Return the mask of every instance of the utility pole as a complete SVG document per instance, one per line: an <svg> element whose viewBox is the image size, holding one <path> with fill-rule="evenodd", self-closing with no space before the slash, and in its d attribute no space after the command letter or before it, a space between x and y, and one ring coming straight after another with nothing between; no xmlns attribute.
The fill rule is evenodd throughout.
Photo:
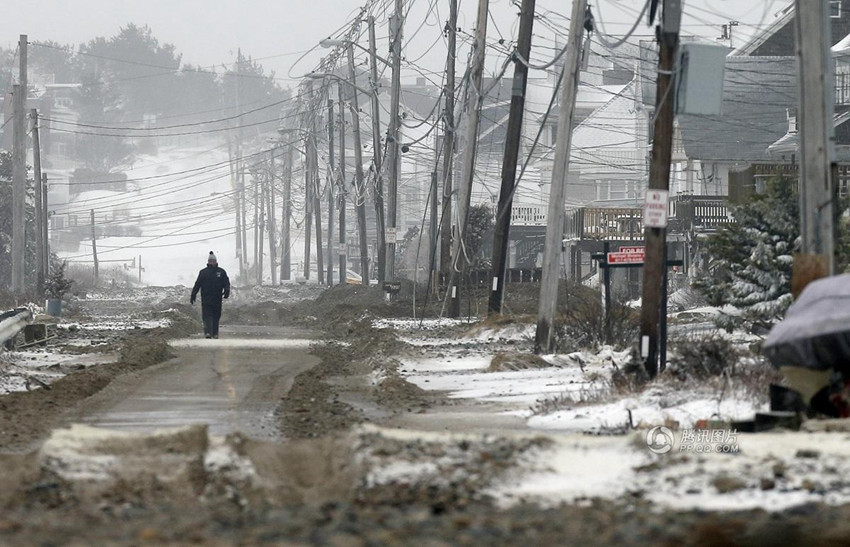
<svg viewBox="0 0 850 547"><path fill-rule="evenodd" d="M49 213L48 190L48 179L46 174L42 173L41 180L41 186L43 210L41 231L42 243L44 251L43 257L42 268L46 279L50 272L49 266L50 262L49 229Z"/></svg>
<svg viewBox="0 0 850 547"><path fill-rule="evenodd" d="M91 227L91 232L92 250L94 270L94 283L96 287L99 280L99 265L97 253L96 241L96 237L95 216L94 209L90 209Z"/></svg>
<svg viewBox="0 0 850 547"><path fill-rule="evenodd" d="M514 58L515 67L510 108L502 170L501 184L493 242L492 267L492 284L488 306L488 315L501 314L504 294L511 215L519 152L521 143L523 118L528 71L527 63L530 55L535 6L535 0L522 0L520 22L516 54Z"/></svg>
<svg viewBox="0 0 850 547"><path fill-rule="evenodd" d="M351 116L354 142L355 180L354 202L357 218L359 237L362 283L367 286L370 284L369 275L368 240L366 230L365 196L364 177L362 167L362 150L360 132L357 89L352 86L352 95L350 103L350 112ZM356 81L353 53L353 46L349 44L347 50L349 65L349 80L353 85Z"/></svg>
<svg viewBox="0 0 850 547"><path fill-rule="evenodd" d="M377 65L377 59L374 17L370 16L367 19L369 31L370 60L372 113L373 153L373 161L375 172L375 196L377 252L378 269L377 273L379 283L383 283L386 278L387 259L385 210L383 184L383 168L381 148L380 107L378 92L379 87ZM349 49L349 62L353 63L353 50ZM388 143L388 150L391 154L391 143ZM352 83L356 84L356 80L352 79Z"/></svg>
<svg viewBox="0 0 850 547"><path fill-rule="evenodd" d="M801 252L794 257L793 287L796 295L809 281L835 273L834 214L834 190L837 180L832 180L835 162L834 97L834 64L830 50L832 42L829 7L830 2L819 0L795 0L795 13L796 50L798 74L798 125L800 132L800 157L801 161L799 183Z"/></svg>
<svg viewBox="0 0 850 547"><path fill-rule="evenodd" d="M139 255L138 260L138 280L140 284L142 280L142 274L143 270L142 263L142 257L143 256Z"/></svg>
<svg viewBox="0 0 850 547"><path fill-rule="evenodd" d="M305 240L304 257L303 274L305 279L309 280L310 272L311 239L312 227L312 217L313 199L312 197L313 183L312 145L313 147L312 135L308 134L305 140L305 156L304 160L305 182L305 209L304 226Z"/></svg>
<svg viewBox="0 0 850 547"><path fill-rule="evenodd" d="M649 181L647 193L656 190L667 192L669 188L670 164L672 154L675 92L673 73L679 40L679 30L681 15L681 0L665 0L658 34L660 45L657 79L656 107ZM645 255L640 326L640 354L649 377L654 378L658 373L659 320L665 268L666 228L658 227L645 227Z"/></svg>
<svg viewBox="0 0 850 547"><path fill-rule="evenodd" d="M19 84L13 88L14 111L13 130L13 158L12 214L12 291L16 294L22 293L25 288L25 257L26 241L25 230L26 216L25 212L26 190L26 113L27 79L27 35L19 35Z"/></svg>
<svg viewBox="0 0 850 547"><path fill-rule="evenodd" d="M241 96L242 79L242 62L241 47L237 52L235 97L238 111L237 126L237 147L236 145L237 161L236 167L237 175L237 207L239 210L241 229L241 250L242 248L241 266L244 282L248 283L247 275L248 271L248 257L247 234L248 230L246 205L245 172L242 155L243 133L243 108Z"/></svg>
<svg viewBox="0 0 850 547"><path fill-rule="evenodd" d="M35 212L35 232L37 254L36 277L36 284L39 295L43 294L46 271L44 270L45 258L45 250L43 232L43 219L46 214L46 203L43 198L42 184L43 184L41 165L40 148L39 125L39 117L37 109L31 109L30 114L32 122L33 154Z"/></svg>
<svg viewBox="0 0 850 547"><path fill-rule="evenodd" d="M333 244L334 200L335 196L334 191L334 101L329 97L327 102L328 112L328 160L327 181L328 203L327 253L327 284L329 287L333 285L333 266L334 262L333 253Z"/></svg>
<svg viewBox="0 0 850 547"><path fill-rule="evenodd" d="M236 255L239 265L239 269L240 277L244 283L246 273L243 257L244 252L242 241L243 236L240 201L240 180L238 172L238 162L234 156L230 139L228 139L228 147L232 185L235 190L233 195L234 201L235 232L236 240Z"/></svg>
<svg viewBox="0 0 850 547"><path fill-rule="evenodd" d="M390 109L391 117L388 128L389 178L388 228L386 270L385 279L391 282L395 281L395 250L397 238L397 204L398 184L400 168L400 114L399 110L400 92L401 49L404 23L403 6L403 0L395 0L395 14L390 20L390 27L391 35L390 48L392 63L391 105Z"/></svg>
<svg viewBox="0 0 850 547"><path fill-rule="evenodd" d="M280 281L288 281L291 279L291 247L290 234L291 212L291 190L294 156L294 150L293 135L291 131L287 131L282 134L289 139L286 144L287 153L284 166L282 206L281 246Z"/></svg>
<svg viewBox="0 0 850 547"><path fill-rule="evenodd" d="M450 9L449 20L446 26L446 31L448 35L448 49L446 65L446 82L444 90L445 102L443 117L444 123L442 181L441 237L440 273L446 285L449 281L451 271L452 221L452 211L455 127L454 109L455 99L456 43L458 9L457 0L450 0Z"/></svg>
<svg viewBox="0 0 850 547"><path fill-rule="evenodd" d="M316 234L316 251L317 273L317 281L320 285L324 284L325 278L325 272L323 264L324 260L324 251L322 241L321 210L321 201L320 180L318 166L318 150L316 144L316 137L318 130L314 121L313 142L313 148L312 146L314 174L313 179L315 185L313 194L314 202L314 214Z"/></svg>
<svg viewBox="0 0 850 547"><path fill-rule="evenodd" d="M269 166L267 192L268 194L267 204L268 218L268 231L271 281L273 286L277 285L276 251L277 247L275 238L276 230L275 203L275 150L274 148L269 151Z"/></svg>
<svg viewBox="0 0 850 547"><path fill-rule="evenodd" d="M259 286L261 283L261 262L262 246L260 240L261 230L260 207L261 209L260 198L260 183L255 174L251 174L254 187L254 202L253 241L254 259L253 263L255 270L255 280Z"/></svg>
<svg viewBox="0 0 850 547"><path fill-rule="evenodd" d="M258 253L256 264L257 274L257 284L261 286L263 282L264 259L263 244L265 225L265 186L262 178L262 174L258 173L257 178L255 182L258 195L258 226L255 232L258 237L257 247L259 252Z"/></svg>
<svg viewBox="0 0 850 547"><path fill-rule="evenodd" d="M438 181L437 165L431 173L430 205L429 234L430 238L429 255L429 277L432 289L430 293L437 294L438 273L439 271L436 264L436 254L438 245L439 199L438 192L439 188Z"/></svg>
<svg viewBox="0 0 850 547"><path fill-rule="evenodd" d="M339 193L340 198L339 209L339 263L340 267L339 280L340 284L346 284L348 262L347 257L346 224L346 158L345 137L346 129L345 124L344 101L343 83L338 81L338 91L339 99L338 103L339 123L339 146L340 150L339 171L340 190Z"/></svg>
<svg viewBox="0 0 850 547"><path fill-rule="evenodd" d="M564 206L569 165L571 134L575 109L575 101L578 87L580 67L579 62L581 50L587 0L573 0L570 28L561 92L560 109L557 128L557 137L547 217L547 225L543 260L542 277L535 341L535 353L552 352L554 344L554 324L557 305L560 266L562 253L565 211Z"/></svg>
<svg viewBox="0 0 850 547"><path fill-rule="evenodd" d="M486 35L488 18L489 0L479 0L476 30L473 46L473 55L470 68L470 80L466 132L466 144L463 153L458 205L458 235L453 243L449 289L449 317L459 317L460 311L461 284L463 267L461 263L462 243L467 226L475 169L480 111L484 101L482 77L484 67L486 48Z"/></svg>

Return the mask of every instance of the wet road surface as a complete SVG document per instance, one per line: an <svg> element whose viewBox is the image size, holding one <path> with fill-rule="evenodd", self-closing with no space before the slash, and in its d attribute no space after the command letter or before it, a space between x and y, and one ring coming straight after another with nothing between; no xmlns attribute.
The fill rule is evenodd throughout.
<svg viewBox="0 0 850 547"><path fill-rule="evenodd" d="M102 395L101 400L82 417L81 422L94 426L120 430L141 432L197 424L207 424L213 435L224 435L237 431L257 439L275 439L280 437L273 414L278 402L289 390L296 375L318 363L318 359L309 354L309 345L315 341L313 334L302 330L265 327L232 326L222 328L220 340L208 340L201 337L174 340L171 344L178 358L143 373L135 380Z"/></svg>

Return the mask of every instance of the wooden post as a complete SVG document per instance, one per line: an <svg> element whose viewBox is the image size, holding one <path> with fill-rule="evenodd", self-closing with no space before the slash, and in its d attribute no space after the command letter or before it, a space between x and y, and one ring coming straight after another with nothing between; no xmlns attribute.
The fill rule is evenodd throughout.
<svg viewBox="0 0 850 547"><path fill-rule="evenodd" d="M94 209L90 209L91 227L91 231L92 253L93 257L94 277L94 281L96 287L99 280L99 265L97 253L96 240L96 235L95 218Z"/></svg>
<svg viewBox="0 0 850 547"><path fill-rule="evenodd" d="M305 140L305 156L304 161L305 169L305 205L304 230L305 238L304 257L303 272L304 278L309 280L310 274L310 265L313 201L312 193L313 189L313 159L312 150L313 142L311 136L307 136Z"/></svg>
<svg viewBox="0 0 850 547"><path fill-rule="evenodd" d="M280 281L287 281L291 279L291 248L290 233L291 211L291 194L292 172L294 157L294 143L290 141L286 143L287 155L285 160L283 182L282 209L281 244ZM293 138L291 133L285 133L288 138Z"/></svg>
<svg viewBox="0 0 850 547"><path fill-rule="evenodd" d="M37 257L36 268L36 286L39 294L43 293L46 272L43 267L45 262L44 258L45 254L44 240L42 232L43 220L46 204L43 200L40 148L39 125L39 117L37 109L30 109L30 115L32 122L33 156L35 211L35 228L34 232L36 240L36 253Z"/></svg>
<svg viewBox="0 0 850 547"><path fill-rule="evenodd" d="M321 206L321 193L319 183L320 179L318 169L318 152L314 136L313 142L312 152L314 156L313 161L314 172L313 175L313 181L315 186L313 190L315 227L316 231L316 251L317 273L317 281L320 285L325 283L325 272L323 264L323 258L324 251L322 243ZM314 135L318 129L314 125Z"/></svg>
<svg viewBox="0 0 850 547"><path fill-rule="evenodd" d="M275 149L271 149L269 157L269 166L267 190L268 234L270 257L270 269L272 285L277 285L277 270L276 257L277 253L276 230L275 203Z"/></svg>
<svg viewBox="0 0 850 547"><path fill-rule="evenodd" d="M334 187L334 104L333 99L328 98L327 104L328 110L328 156L327 183L328 203L327 252L327 284L329 287L333 285L334 261L333 252L334 206L334 200L335 196Z"/></svg>
<svg viewBox="0 0 850 547"><path fill-rule="evenodd" d="M339 263L340 267L339 280L340 284L346 284L348 263L347 258L346 223L347 194L346 181L346 160L345 137L346 130L345 123L343 82L339 82L338 88L339 100L339 130L338 128L340 156L339 165L339 180L340 184L339 193L340 198L339 203L339 236L338 240L339 244Z"/></svg>
<svg viewBox="0 0 850 547"><path fill-rule="evenodd" d="M360 135L358 97L357 89L352 87L352 94L350 104L350 110L353 130L355 171L355 189L353 197L357 218L359 237L362 283L367 286L370 284L368 250L368 241L366 229L365 198L364 177L362 167L362 151ZM349 79L352 83L356 81L353 52L353 46L349 45L347 49L349 69Z"/></svg>
<svg viewBox="0 0 850 547"><path fill-rule="evenodd" d="M258 251L256 262L257 285L263 285L264 255L263 250L265 223L265 198L264 183L262 174L258 173L255 182L255 195L258 203L256 205L258 223L255 228L255 236L257 240L255 244Z"/></svg>
<svg viewBox="0 0 850 547"><path fill-rule="evenodd" d="M385 239L386 246L385 271L384 280L391 282L395 282L395 251L397 235L397 198L400 167L400 113L399 109L400 95L401 48L404 22L404 0L395 0L395 12L390 21L390 47L392 67L392 76L390 118L388 126L388 135L389 189L387 218L390 237Z"/></svg>
<svg viewBox="0 0 850 547"><path fill-rule="evenodd" d="M648 192L652 190L662 190L666 192L669 188L670 164L672 153L675 92L673 74L679 39L679 26L681 14L679 0L665 0L659 34L660 49L657 81L655 123L654 127ZM645 256L640 327L641 327L640 354L649 377L653 378L658 374L659 360L659 323L665 267L664 258L666 243L666 228L645 227Z"/></svg>
<svg viewBox="0 0 850 547"><path fill-rule="evenodd" d="M41 186L43 210L42 218L41 235L43 239L42 245L44 250L42 268L44 272L45 278L49 275L50 254L49 235L49 213L48 190L48 179L47 174L42 173L41 180Z"/></svg>
<svg viewBox="0 0 850 547"><path fill-rule="evenodd" d="M538 316L535 339L535 353L550 352L554 349L554 331L557 306L564 229L566 186L569 170L571 136L580 69L579 62L587 0L573 0L570 28L561 92L561 106L557 127L557 138L547 216L547 221Z"/></svg>
<svg viewBox="0 0 850 547"><path fill-rule="evenodd" d="M501 314L504 291L512 205L518 160L522 136L523 117L528 70L527 64L530 55L535 6L535 0L523 0L520 10L520 25L517 45L512 92L501 177L501 183L493 241L492 268L491 277L492 283L488 306L488 315Z"/></svg>
<svg viewBox="0 0 850 547"><path fill-rule="evenodd" d="M378 92L378 85L377 56L375 38L375 24L374 17L369 16L367 20L369 31L371 86L373 147L373 163L375 171L375 194L374 201L376 213L376 232L377 246L376 251L377 263L377 276L380 284L385 280L387 254L386 243L386 227L383 182L383 164L381 148L380 107ZM352 78L352 83L356 85L356 80Z"/></svg>
<svg viewBox="0 0 850 547"><path fill-rule="evenodd" d="M800 289L809 281L835 273L834 246L833 185L837 185L837 180L832 180L832 165L835 161L835 133L833 120L835 115L834 88L834 62L830 50L832 42L829 8L830 3L822 0L795 0L795 13L796 50L798 73L798 124L800 135L800 170L799 185L801 253L794 258L795 262L805 262L794 272L807 272L806 276L793 284Z"/></svg>
<svg viewBox="0 0 850 547"><path fill-rule="evenodd" d="M480 114L484 99L482 78L486 51L486 37L489 8L489 0L479 0L476 30L473 46L473 55L470 65L469 101L466 122L465 148L463 154L458 203L458 236L453 243L449 289L449 317L456 317L460 316L461 282L464 266L462 258L462 245L468 222L468 215L474 178Z"/></svg>
<svg viewBox="0 0 850 547"><path fill-rule="evenodd" d="M449 0L450 4L449 20L446 29L448 44L448 49L446 65L446 83L444 89L445 103L443 117L444 134L443 147L442 182L442 193L440 253L440 274L446 285L449 281L451 270L451 253L453 233L452 210L454 161L455 123L454 107L455 101L456 44L458 9L457 0Z"/></svg>

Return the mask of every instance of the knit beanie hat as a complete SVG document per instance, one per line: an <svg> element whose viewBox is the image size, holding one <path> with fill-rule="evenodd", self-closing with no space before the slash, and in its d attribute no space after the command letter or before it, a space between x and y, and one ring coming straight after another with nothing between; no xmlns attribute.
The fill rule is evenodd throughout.
<svg viewBox="0 0 850 547"><path fill-rule="evenodd" d="M211 262L216 262L217 264L217 259L213 252L211 250L209 253L208 259L208 263Z"/></svg>

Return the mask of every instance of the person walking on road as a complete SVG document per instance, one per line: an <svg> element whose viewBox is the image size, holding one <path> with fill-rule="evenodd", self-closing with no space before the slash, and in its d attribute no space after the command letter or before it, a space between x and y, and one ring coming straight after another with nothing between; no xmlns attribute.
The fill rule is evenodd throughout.
<svg viewBox="0 0 850 547"><path fill-rule="evenodd" d="M202 303L202 314L205 338L219 338L219 325L222 309L222 299L228 299L230 291L230 283L226 271L218 266L216 256L210 251L206 267L200 271L191 293L190 303L194 305L198 293L200 290Z"/></svg>

